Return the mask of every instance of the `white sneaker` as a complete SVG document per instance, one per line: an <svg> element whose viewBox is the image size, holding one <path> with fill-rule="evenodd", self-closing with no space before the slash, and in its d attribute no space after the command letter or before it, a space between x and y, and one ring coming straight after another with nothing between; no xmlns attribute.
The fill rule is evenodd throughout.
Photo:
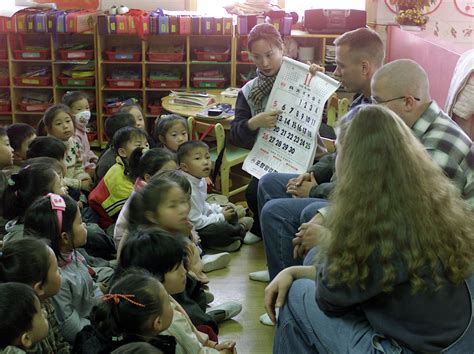
<svg viewBox="0 0 474 354"><path fill-rule="evenodd" d="M239 250L242 244L242 241L238 240L234 241L229 245L227 246L218 247L220 246L211 246L208 248L212 249L225 252L233 252Z"/></svg>
<svg viewBox="0 0 474 354"><path fill-rule="evenodd" d="M214 301L214 296L210 291L206 290L204 290L204 292L206 300L206 304L208 304Z"/></svg>
<svg viewBox="0 0 474 354"><path fill-rule="evenodd" d="M125 14L129 12L129 8L127 6L121 5L117 10L117 14L121 15Z"/></svg>
<svg viewBox="0 0 474 354"><path fill-rule="evenodd" d="M265 325L270 326L275 326L275 325L271 320L268 314L266 313L259 317L260 322Z"/></svg>
<svg viewBox="0 0 474 354"><path fill-rule="evenodd" d="M242 304L235 302L231 301L229 302L223 303L214 307L209 308L206 312L208 314L212 317L215 322L221 322L232 318L239 314L242 310Z"/></svg>
<svg viewBox="0 0 474 354"><path fill-rule="evenodd" d="M117 13L117 8L114 4L108 11L108 14L112 15L116 15Z"/></svg>
<svg viewBox="0 0 474 354"><path fill-rule="evenodd" d="M231 258L229 253L227 252L222 252L224 253L220 253L211 255L204 255L202 258L203 268L203 272L207 273L216 270L224 268L230 263Z"/></svg>
<svg viewBox="0 0 474 354"><path fill-rule="evenodd" d="M270 280L270 278L268 270L263 270L265 271L260 271L249 273L249 277L251 280L263 282L269 282Z"/></svg>
<svg viewBox="0 0 474 354"><path fill-rule="evenodd" d="M251 232L249 231L248 230L245 236L243 242L247 245L251 245L260 242L262 239Z"/></svg>

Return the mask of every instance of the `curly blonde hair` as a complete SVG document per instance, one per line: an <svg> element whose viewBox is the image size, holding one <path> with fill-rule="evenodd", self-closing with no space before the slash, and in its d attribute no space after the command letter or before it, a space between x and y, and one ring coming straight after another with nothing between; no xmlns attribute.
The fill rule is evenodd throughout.
<svg viewBox="0 0 474 354"><path fill-rule="evenodd" d="M406 269L414 292L430 288L439 289L448 280L457 285L473 273L474 245L474 219L457 188L444 174L441 168L433 162L423 146L414 136L411 131L396 114L381 106L368 105L359 109L354 118L341 129L337 138L342 148L338 157L341 168L337 171L338 181L331 197L331 210L325 223L332 235L322 239L319 262L326 262L328 283L332 286L343 285L364 289L373 272L369 265L369 260L376 259L382 270L382 289L387 292L392 291L395 284L397 270L393 264L402 263Z"/></svg>

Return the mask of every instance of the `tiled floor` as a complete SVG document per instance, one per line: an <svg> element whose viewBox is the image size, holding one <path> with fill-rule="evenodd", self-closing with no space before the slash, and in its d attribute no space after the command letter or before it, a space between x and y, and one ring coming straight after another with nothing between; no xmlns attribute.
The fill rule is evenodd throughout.
<svg viewBox="0 0 474 354"><path fill-rule="evenodd" d="M220 340L235 340L237 343L237 350L239 354L270 354L272 351L272 346L274 327L264 326L259 321L259 316L265 312L263 303L264 291L266 284L249 280L247 273L265 269L265 258L263 246L263 242L259 243L251 246L244 245L241 250L232 254L232 260L228 268L210 273L208 273L210 280L210 288L215 297L214 304L218 304L225 301L234 300L241 302L243 306L242 312L232 320L226 321L220 325Z"/></svg>

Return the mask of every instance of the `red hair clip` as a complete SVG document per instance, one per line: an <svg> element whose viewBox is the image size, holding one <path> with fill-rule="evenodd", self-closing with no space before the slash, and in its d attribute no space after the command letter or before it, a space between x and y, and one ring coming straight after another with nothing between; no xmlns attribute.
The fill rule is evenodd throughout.
<svg viewBox="0 0 474 354"><path fill-rule="evenodd" d="M59 195L53 193L49 193L46 195L50 198L51 206L52 210L56 211L59 227L59 232L63 231L62 230L62 226L63 212L64 212L66 208L66 204L63 198Z"/></svg>
<svg viewBox="0 0 474 354"><path fill-rule="evenodd" d="M113 300L115 304L119 304L120 300L121 299L125 300L130 303L140 307L144 307L146 306L136 301L132 300L132 298L135 298L135 295L127 294L106 294L101 298L105 301Z"/></svg>

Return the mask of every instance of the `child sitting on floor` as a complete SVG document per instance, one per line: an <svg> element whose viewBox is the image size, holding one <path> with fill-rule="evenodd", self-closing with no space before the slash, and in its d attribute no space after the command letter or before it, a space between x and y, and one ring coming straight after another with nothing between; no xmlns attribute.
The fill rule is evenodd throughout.
<svg viewBox="0 0 474 354"><path fill-rule="evenodd" d="M17 172L21 167L23 163L27 158L27 152L29 144L36 138L36 132L34 128L30 125L25 123L16 123L7 127L7 132L10 142L11 147L14 149L13 156L13 160L14 168L13 172Z"/></svg>

